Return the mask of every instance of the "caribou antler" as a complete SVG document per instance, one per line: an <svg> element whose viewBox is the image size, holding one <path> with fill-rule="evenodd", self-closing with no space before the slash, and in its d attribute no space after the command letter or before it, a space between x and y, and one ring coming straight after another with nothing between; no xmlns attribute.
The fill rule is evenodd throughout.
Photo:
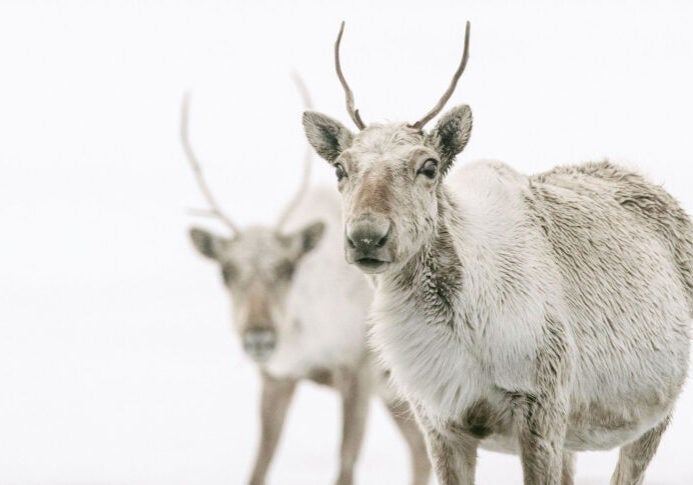
<svg viewBox="0 0 693 485"><path fill-rule="evenodd" d="M310 145L306 145L306 149L304 157L304 169L302 179L298 189L281 214L276 225L276 231L281 231L288 218L298 205L305 194L309 183L311 171L311 166L313 150ZM302 98L306 110L313 110L313 105L307 87L300 76L296 72L292 72L292 78L296 85Z"/></svg>
<svg viewBox="0 0 693 485"><path fill-rule="evenodd" d="M361 118L358 109L355 109L354 104L354 99L353 94L342 72L340 60L340 45L345 25L345 21L342 21L339 33L335 45L334 55L336 71L339 79L345 91L347 108L348 113L356 125L360 130L364 129L366 125Z"/></svg>
<svg viewBox="0 0 693 485"><path fill-rule="evenodd" d="M201 166L197 160L190 143L188 133L189 94L190 93L186 93L183 98L181 113L181 139L184 151L192 168L200 189L210 207L208 214L216 217L226 224L236 235L239 232L238 227L221 211L204 179Z"/></svg>
<svg viewBox="0 0 693 485"><path fill-rule="evenodd" d="M313 110L313 105L312 100L309 92L301 76L296 71L292 71L291 76L300 94L306 110Z"/></svg>
<svg viewBox="0 0 693 485"><path fill-rule="evenodd" d="M465 37L465 41L463 55L459 66L453 77L450 85L433 109L418 121L411 125L413 128L420 129L429 121L440 112L453 93L456 87L458 81L465 69L468 60L469 52L470 22L466 21Z"/></svg>

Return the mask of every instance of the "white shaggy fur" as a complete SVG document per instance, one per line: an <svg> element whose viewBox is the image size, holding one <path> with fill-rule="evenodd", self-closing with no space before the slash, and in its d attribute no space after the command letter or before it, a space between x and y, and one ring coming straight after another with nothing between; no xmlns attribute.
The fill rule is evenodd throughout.
<svg viewBox="0 0 693 485"><path fill-rule="evenodd" d="M333 368L343 366L353 367L363 358L366 312L372 298L372 293L365 281L363 275L343 260L340 204L333 189L311 189L289 220L286 231L296 230L316 220L322 220L327 227L318 247L306 255L297 268L287 299L286 313L276 316L281 333L276 351L263 367L272 375L281 378L297 378L305 376L313 368Z"/></svg>
<svg viewBox="0 0 693 485"><path fill-rule="evenodd" d="M457 154L463 150L471 132L472 118L468 105L451 109L429 134L403 123L371 125L354 135L338 122L318 113L304 112L304 125L309 142L337 170L344 211L348 259L372 277L376 290L370 318L370 341L398 388L414 408L425 434L440 484L473 483L477 446L521 454L525 484L572 484L573 452L621 447L621 457L612 482L619 485L641 484L687 374L693 306L693 223L670 194L636 174L606 162L563 167L530 177L492 160L468 164L446 178Z"/></svg>
<svg viewBox="0 0 693 485"><path fill-rule="evenodd" d="M457 418L477 399L498 395L496 399L503 400L502 391L535 392L532 362L542 341L543 317L549 304L559 318L579 326L595 314L590 301L580 302L571 310L566 308L564 292L570 290L562 281L556 263L546 256L550 251L544 238L532 225L521 196L529 183L528 178L494 162L482 162L464 166L453 175L448 186L453 199L459 207L462 223L453 236L465 275L462 292L457 296L459 309L470 324L469 328L452 330L443 324L431 325L418 309L418 301L388 282L388 274L376 277L378 286L372 312L372 342L402 392L434 422L443 423ZM632 279L627 282L631 296L623 312L609 316L615 328L628 328L632 335L611 339L602 332L592 333L576 330L570 340L575 363L570 394L571 409L588 409L595 401L605 408L615 409L630 425L628 429L600 430L597 415L591 420L595 429L568 430L565 447L571 450L608 449L635 438L664 418L671 411L672 399L684 379L688 352L688 314L685 290L678 282L678 271L661 241L649 236L628 254L645 251L658 263L647 279ZM510 294L499 293L504 271L513 271L514 284L523 291ZM510 434L500 448L518 452L517 438ZM649 336L649 346L639 345L637 341L644 335ZM490 437L490 448L498 449L498 437ZM504 267L510 258L515 265L511 268Z"/></svg>
<svg viewBox="0 0 693 485"><path fill-rule="evenodd" d="M415 423L408 406L396 396L379 366L375 365L365 345L365 331L367 310L372 298L372 291L363 275L344 261L342 245L340 204L333 189L309 189L287 220L281 233L271 227L250 227L238 232L232 239L220 238L197 228L191 231L192 240L202 254L217 261L222 269L232 304L233 321L249 356L255 360L263 381L260 403L261 438L250 483L254 485L264 484L296 385L300 380L309 380L332 387L342 395L343 426L339 473L336 484L351 485L366 425L370 398L375 391L382 398L409 446L412 457L412 485L424 485L428 480L430 469L423 438Z"/></svg>

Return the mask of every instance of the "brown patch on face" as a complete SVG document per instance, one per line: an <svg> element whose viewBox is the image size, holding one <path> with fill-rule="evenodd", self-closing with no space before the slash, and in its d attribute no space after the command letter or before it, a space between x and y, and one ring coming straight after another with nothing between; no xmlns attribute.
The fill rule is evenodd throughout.
<svg viewBox="0 0 693 485"><path fill-rule="evenodd" d="M255 283L248 290L246 297L246 302L248 310L247 325L246 330L252 329L256 330L263 329L272 329L272 320L269 308L270 308L269 297L266 290L262 285Z"/></svg>
<svg viewBox="0 0 693 485"><path fill-rule="evenodd" d="M365 172L362 177L362 183L360 188L355 196L354 209L354 214L373 213L377 213L385 215L389 215L391 210L393 195L393 189L394 178L392 168L387 166L376 170L372 169Z"/></svg>

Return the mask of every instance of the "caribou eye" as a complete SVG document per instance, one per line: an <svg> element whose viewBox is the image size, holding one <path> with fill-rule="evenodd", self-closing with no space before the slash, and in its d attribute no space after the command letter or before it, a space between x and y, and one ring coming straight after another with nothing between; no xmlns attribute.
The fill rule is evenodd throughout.
<svg viewBox="0 0 693 485"><path fill-rule="evenodd" d="M428 178L433 179L436 175L438 163L435 159L427 159L419 169L416 174L422 174Z"/></svg>
<svg viewBox="0 0 693 485"><path fill-rule="evenodd" d="M335 165L335 171L338 181L340 181L347 176L347 174L343 166L339 163L338 163L336 164Z"/></svg>

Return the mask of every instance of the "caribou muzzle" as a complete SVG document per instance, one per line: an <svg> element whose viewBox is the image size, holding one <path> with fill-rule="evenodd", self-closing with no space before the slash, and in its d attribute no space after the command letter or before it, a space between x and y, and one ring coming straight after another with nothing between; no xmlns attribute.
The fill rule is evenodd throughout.
<svg viewBox="0 0 693 485"><path fill-rule="evenodd" d="M277 340L275 331L270 329L255 329L253 330L249 330L244 333L242 339L244 351L256 362L264 362L268 360L276 346L276 340Z"/></svg>
<svg viewBox="0 0 693 485"><path fill-rule="evenodd" d="M346 224L346 258L349 263L357 265L365 273L373 274L383 272L392 261L391 252L391 222L383 215L365 214Z"/></svg>

